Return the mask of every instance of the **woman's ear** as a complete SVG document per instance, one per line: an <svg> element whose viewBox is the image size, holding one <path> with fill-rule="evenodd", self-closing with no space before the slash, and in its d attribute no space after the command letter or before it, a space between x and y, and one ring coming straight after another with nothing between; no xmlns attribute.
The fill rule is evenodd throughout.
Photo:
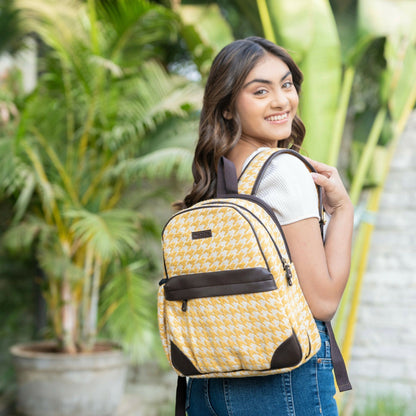
<svg viewBox="0 0 416 416"><path fill-rule="evenodd" d="M224 110L223 113L223 117L228 120L230 120L234 117L232 117L232 113L228 110Z"/></svg>

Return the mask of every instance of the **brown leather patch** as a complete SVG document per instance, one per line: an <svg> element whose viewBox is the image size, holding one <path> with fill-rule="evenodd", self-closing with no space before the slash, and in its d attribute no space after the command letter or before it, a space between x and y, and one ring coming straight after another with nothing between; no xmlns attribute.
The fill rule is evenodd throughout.
<svg viewBox="0 0 416 416"><path fill-rule="evenodd" d="M203 231L198 231L192 232L192 239L194 240L198 239L211 238L212 236L212 231L210 230L201 230Z"/></svg>
<svg viewBox="0 0 416 416"><path fill-rule="evenodd" d="M277 369L296 366L302 359L302 350L296 335L292 330L292 335L277 348L274 353L271 362L271 369Z"/></svg>
<svg viewBox="0 0 416 416"><path fill-rule="evenodd" d="M172 365L180 372L185 376L197 375L201 374L195 367L186 355L171 341L171 357Z"/></svg>

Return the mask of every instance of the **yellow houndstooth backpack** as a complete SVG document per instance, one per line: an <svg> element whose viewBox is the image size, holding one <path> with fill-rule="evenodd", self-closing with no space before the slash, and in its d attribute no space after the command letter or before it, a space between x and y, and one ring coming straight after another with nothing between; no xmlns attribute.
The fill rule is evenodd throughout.
<svg viewBox="0 0 416 416"><path fill-rule="evenodd" d="M159 327L162 343L169 362L180 377L178 383L186 383L186 376L195 378L260 376L290 371L310 359L320 349L320 337L313 317L301 290L281 226L270 207L254 195L261 179L265 168L272 159L282 153L290 153L300 158L312 168L309 163L296 152L289 150L268 149L257 154L246 167L237 184L235 168L231 161L224 158L220 160L218 172L217 198L202 201L173 215L163 229L162 242L165 276L160 283L158 298L158 311ZM177 396L177 415L184 415L183 400Z"/></svg>

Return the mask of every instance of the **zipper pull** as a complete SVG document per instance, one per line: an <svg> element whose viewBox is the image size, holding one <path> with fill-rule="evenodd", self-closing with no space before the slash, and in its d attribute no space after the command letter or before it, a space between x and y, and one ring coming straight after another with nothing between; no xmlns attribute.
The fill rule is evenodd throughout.
<svg viewBox="0 0 416 416"><path fill-rule="evenodd" d="M292 281L293 276L291 271L290 266L286 261L287 260L283 259L283 266L285 270L286 274L286 276L288 283L289 286L292 286L293 282Z"/></svg>
<svg viewBox="0 0 416 416"><path fill-rule="evenodd" d="M187 310L187 306L188 302L186 299L182 301L182 306L181 310L184 312L188 311Z"/></svg>
<svg viewBox="0 0 416 416"><path fill-rule="evenodd" d="M159 286L163 285L163 284L167 283L168 279L166 278L164 278L159 281Z"/></svg>

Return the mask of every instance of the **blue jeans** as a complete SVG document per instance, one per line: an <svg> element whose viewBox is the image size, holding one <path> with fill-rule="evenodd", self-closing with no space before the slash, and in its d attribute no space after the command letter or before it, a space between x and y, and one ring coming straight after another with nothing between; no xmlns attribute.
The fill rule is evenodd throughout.
<svg viewBox="0 0 416 416"><path fill-rule="evenodd" d="M187 416L316 416L338 416L338 411L334 396L336 391L332 371L332 366L329 339L324 323L316 320L321 337L322 345L318 353L307 362L298 368L288 373L260 377L232 378L188 379L187 394Z"/></svg>

